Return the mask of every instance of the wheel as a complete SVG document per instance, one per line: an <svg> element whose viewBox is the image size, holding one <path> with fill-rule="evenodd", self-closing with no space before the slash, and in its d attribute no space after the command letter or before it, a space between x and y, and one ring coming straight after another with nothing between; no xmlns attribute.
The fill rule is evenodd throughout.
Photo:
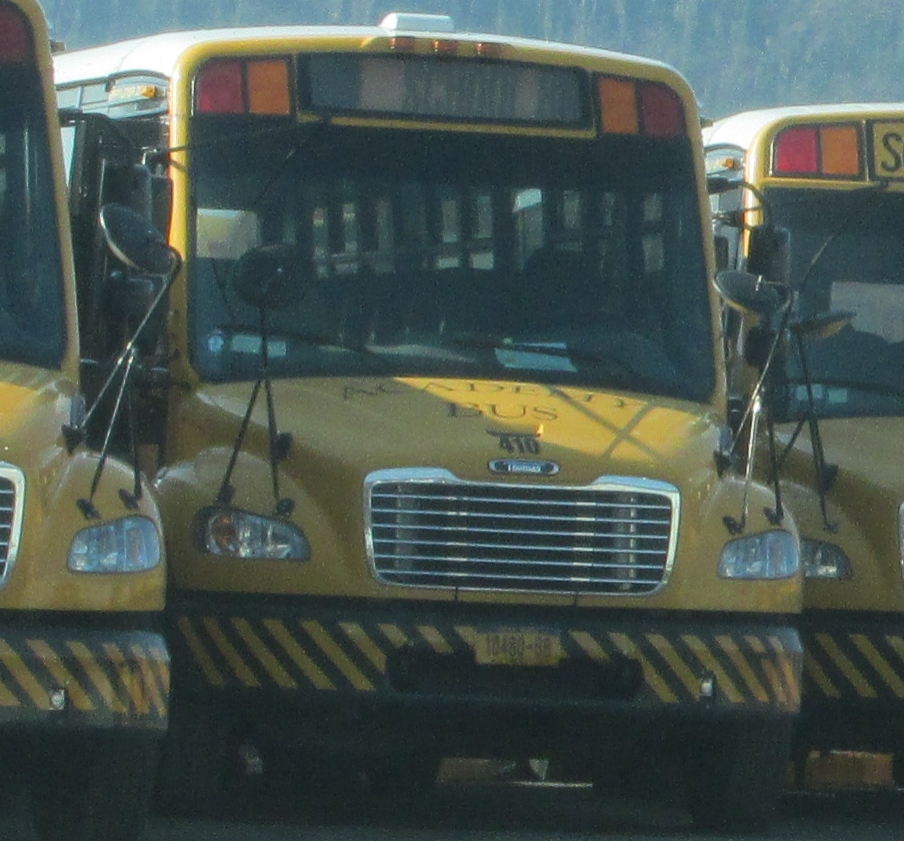
<svg viewBox="0 0 904 841"><path fill-rule="evenodd" d="M174 698L171 703L168 731L161 744L160 762L157 777L157 807L164 814L181 817L213 818L219 816L224 804L224 789L230 756L227 728L213 711L191 701L179 702Z"/></svg>
<svg viewBox="0 0 904 841"><path fill-rule="evenodd" d="M49 738L38 746L33 757L30 799L32 822L40 841L136 841L143 832L148 817L158 754L156 740L148 737L117 735L93 735L62 740Z"/></svg>
<svg viewBox="0 0 904 841"><path fill-rule="evenodd" d="M791 751L793 725L785 720L734 725L726 732L706 740L704 750L695 751L689 772L688 807L695 824L702 829L744 832L758 832L766 829L774 817L781 800Z"/></svg>

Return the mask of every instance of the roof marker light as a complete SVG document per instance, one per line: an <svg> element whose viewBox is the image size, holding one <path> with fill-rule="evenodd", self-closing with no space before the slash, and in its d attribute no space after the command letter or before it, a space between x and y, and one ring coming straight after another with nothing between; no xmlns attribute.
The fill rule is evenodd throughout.
<svg viewBox="0 0 904 841"><path fill-rule="evenodd" d="M474 45L475 53L479 56L489 58L501 58L503 54L503 45L499 43L489 42L479 42Z"/></svg>
<svg viewBox="0 0 904 841"><path fill-rule="evenodd" d="M3 3L0 7L0 64L22 63L32 58L33 54L33 43L31 30L24 15L14 7Z"/></svg>
<svg viewBox="0 0 904 841"><path fill-rule="evenodd" d="M454 55L458 53L459 45L457 41L445 39L435 39L432 44L434 53L442 55Z"/></svg>
<svg viewBox="0 0 904 841"><path fill-rule="evenodd" d="M396 36L391 38L389 44L391 50L404 53L411 53L415 51L416 43L416 39L411 36Z"/></svg>

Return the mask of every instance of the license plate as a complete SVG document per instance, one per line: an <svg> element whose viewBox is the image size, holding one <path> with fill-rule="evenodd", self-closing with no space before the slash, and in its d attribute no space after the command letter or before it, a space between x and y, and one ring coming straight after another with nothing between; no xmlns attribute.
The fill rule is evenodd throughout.
<svg viewBox="0 0 904 841"><path fill-rule="evenodd" d="M522 630L503 630L490 632L481 632L476 635L475 646L475 659L478 664L485 665L530 666L556 666L564 654L558 634L546 632Z"/></svg>
<svg viewBox="0 0 904 841"><path fill-rule="evenodd" d="M871 161L872 167L871 176L876 179L904 179L904 121L884 121L871 123L872 157Z"/></svg>

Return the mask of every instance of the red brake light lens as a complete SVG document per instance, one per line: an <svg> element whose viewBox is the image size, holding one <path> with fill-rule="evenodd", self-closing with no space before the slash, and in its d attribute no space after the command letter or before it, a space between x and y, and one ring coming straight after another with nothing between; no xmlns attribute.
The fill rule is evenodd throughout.
<svg viewBox="0 0 904 841"><path fill-rule="evenodd" d="M209 63L202 68L196 79L196 109L198 113L219 114L238 114L245 113L247 109L246 104L244 75L242 61L219 61Z"/></svg>
<svg viewBox="0 0 904 841"><path fill-rule="evenodd" d="M794 127L782 131L777 137L774 144L773 159L773 173L780 175L818 174L819 170L819 152L818 131L817 127Z"/></svg>
<svg viewBox="0 0 904 841"><path fill-rule="evenodd" d="M659 137L676 137L685 135L684 109L678 94L669 86L657 83L641 83L639 89L640 105L643 131L644 135Z"/></svg>
<svg viewBox="0 0 904 841"><path fill-rule="evenodd" d="M21 64L33 58L33 39L31 29L24 15L14 7L4 4L0 4L0 64Z"/></svg>

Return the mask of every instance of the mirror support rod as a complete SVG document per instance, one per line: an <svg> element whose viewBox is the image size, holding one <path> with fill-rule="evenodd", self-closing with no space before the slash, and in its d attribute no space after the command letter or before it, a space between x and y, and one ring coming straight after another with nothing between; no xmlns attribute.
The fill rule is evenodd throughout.
<svg viewBox="0 0 904 841"><path fill-rule="evenodd" d="M231 478L246 435L250 424L252 414L262 386L265 391L268 427L268 449L272 488L274 499L276 516L289 517L294 509L294 500L280 497L278 462L285 458L291 445L291 435L278 431L269 366L269 339L266 321L266 305L262 302L259 308L261 343L261 371L253 387L247 408L224 476L216 498L218 504L226 505L230 504L234 494L234 488L231 484Z"/></svg>

